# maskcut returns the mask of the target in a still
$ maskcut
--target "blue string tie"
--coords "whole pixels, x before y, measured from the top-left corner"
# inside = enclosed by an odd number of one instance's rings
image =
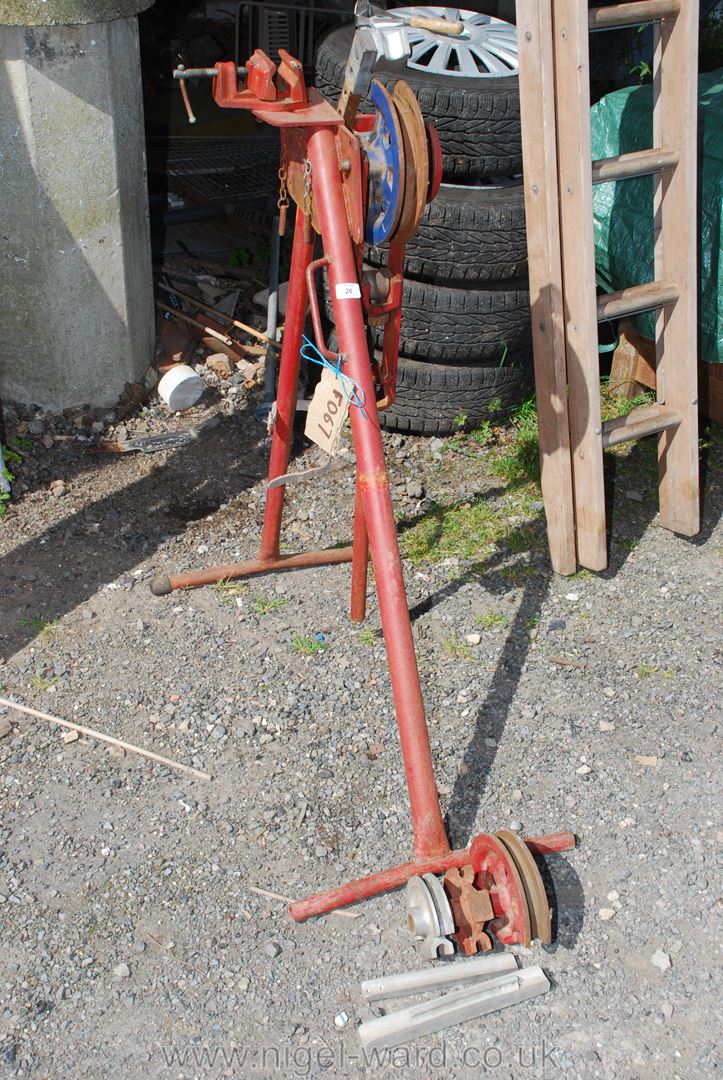
[[[326,359],[315,344],[304,335],[300,354],[303,359],[316,364],[333,372],[341,384],[341,388],[350,406],[358,408],[362,416],[367,420],[367,415],[365,411],[365,396],[363,390],[359,389],[353,379],[341,370],[342,356],[340,352],[335,365]]]

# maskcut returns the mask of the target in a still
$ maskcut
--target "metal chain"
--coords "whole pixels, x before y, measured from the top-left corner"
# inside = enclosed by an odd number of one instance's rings
[[[282,151],[278,173],[279,181],[279,196],[277,202],[277,207],[279,211],[279,235],[284,237],[286,229],[287,212],[289,204],[287,185],[288,166],[284,152]]]
[[[303,212],[305,217],[311,222],[312,206],[312,167],[310,159],[304,159],[303,181],[304,185],[303,204]]]

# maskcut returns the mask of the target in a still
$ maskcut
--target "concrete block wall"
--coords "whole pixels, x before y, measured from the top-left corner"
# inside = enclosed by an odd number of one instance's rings
[[[4,195],[0,233],[0,399],[36,405],[52,411],[84,404],[102,408],[116,403],[126,383],[142,379],[153,356],[154,320],[140,66],[136,12],[149,4],[132,0],[88,4],[67,0],[17,4],[0,2],[0,24],[19,18],[16,8],[33,18],[45,17],[46,25],[0,25],[0,189]],[[52,23],[54,19],[78,19],[73,25]]]

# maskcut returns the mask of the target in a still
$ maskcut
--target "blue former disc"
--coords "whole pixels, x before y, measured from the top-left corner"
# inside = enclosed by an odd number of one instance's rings
[[[403,165],[403,153],[400,128],[395,108],[386,90],[382,84],[375,80],[371,84],[370,99],[375,108],[375,122],[372,130],[359,136],[361,144],[368,162],[368,200],[365,227],[365,241],[376,246],[386,241],[392,234],[400,217],[403,195],[402,175]]]

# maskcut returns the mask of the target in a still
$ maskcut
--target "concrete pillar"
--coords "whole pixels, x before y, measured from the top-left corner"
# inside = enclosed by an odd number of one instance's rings
[[[140,65],[136,14],[153,0],[0,0],[0,299],[0,399],[56,410],[86,404],[102,408],[116,403],[126,383],[141,380],[150,362],[155,338]]]

